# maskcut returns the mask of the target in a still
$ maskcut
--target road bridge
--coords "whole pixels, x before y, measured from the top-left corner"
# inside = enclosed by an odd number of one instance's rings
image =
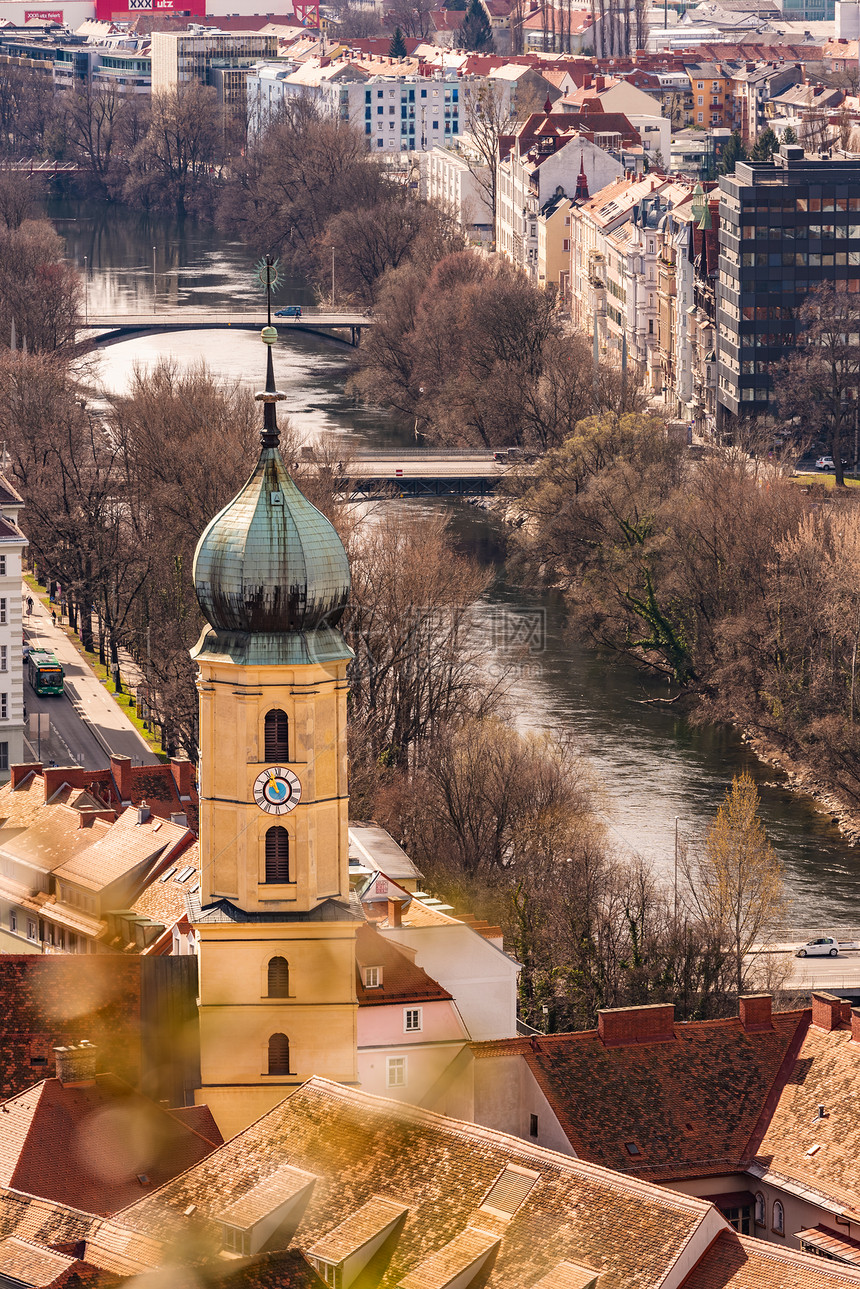
[[[373,497],[439,497],[443,496],[482,497],[491,495],[515,469],[531,469],[516,453],[508,454],[507,450],[435,449],[418,448],[402,450],[358,453],[341,463],[333,464],[339,491],[355,499]]]
[[[86,309],[82,332],[93,346],[102,347],[124,341],[136,335],[176,332],[193,330],[228,329],[259,332],[266,320],[261,308],[250,311],[205,310],[186,308],[166,309],[134,314],[95,314]],[[373,316],[359,311],[328,311],[303,308],[301,317],[273,317],[272,322],[280,334],[292,331],[302,331],[324,335],[358,346],[363,328],[373,325]]]

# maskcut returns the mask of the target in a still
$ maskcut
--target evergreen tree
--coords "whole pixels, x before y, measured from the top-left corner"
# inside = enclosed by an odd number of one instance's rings
[[[796,145],[798,142],[798,138],[796,133],[790,125],[783,133],[782,138],[782,143],[788,145]]]
[[[407,49],[404,37],[400,26],[396,26],[395,30],[389,46],[388,57],[399,60],[407,58]]]
[[[448,2],[445,6],[446,9],[450,11],[465,11],[466,7],[465,0],[448,0]]]
[[[493,49],[493,40],[492,31],[487,12],[480,0],[469,0],[466,16],[459,30],[459,42],[462,48],[483,53],[491,53]]]
[[[748,154],[739,132],[735,131],[726,141],[723,147],[719,166],[720,174],[730,175],[734,173],[737,162],[747,160]]]
[[[768,126],[758,137],[754,146],[752,155],[752,159],[756,161],[767,161],[771,160],[773,155],[779,148],[779,141],[774,131]]]

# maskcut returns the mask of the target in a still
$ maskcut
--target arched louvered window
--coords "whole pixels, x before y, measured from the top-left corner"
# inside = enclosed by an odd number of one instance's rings
[[[265,721],[265,748],[264,759],[269,762],[284,761],[289,760],[288,734],[288,719],[286,713],[279,709],[273,709],[266,714]]]
[[[290,1053],[288,1037],[281,1033],[276,1033],[270,1037],[268,1047],[268,1074],[273,1075],[288,1075],[290,1071]]]
[[[268,828],[265,839],[265,883],[289,883],[289,837],[286,829],[279,825]]]
[[[268,996],[272,998],[289,998],[289,968],[287,960],[279,955],[268,961]]]

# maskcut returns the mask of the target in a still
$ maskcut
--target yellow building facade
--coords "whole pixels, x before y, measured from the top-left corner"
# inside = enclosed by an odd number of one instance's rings
[[[201,1085],[196,1100],[209,1106],[225,1138],[241,1130],[315,1073],[343,1083],[357,1083],[357,1004],[355,982],[355,934],[358,920],[349,903],[346,729],[346,671],[351,652],[336,627],[350,590],[347,558],[333,527],[296,489],[281,459],[275,415],[276,392],[269,348],[264,427],[260,459],[246,486],[206,529],[195,553],[195,587],[208,624],[192,654],[197,664],[200,701],[200,893],[192,912],[198,941],[200,988]]]

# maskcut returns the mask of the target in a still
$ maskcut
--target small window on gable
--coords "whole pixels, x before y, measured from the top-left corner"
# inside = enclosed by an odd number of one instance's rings
[[[759,1191],[755,1197],[755,1221],[757,1225],[765,1225],[766,1219],[766,1207],[764,1195]]]
[[[288,719],[286,713],[280,709],[273,709],[267,713],[265,718],[264,759],[269,762],[289,759]]]
[[[421,1031],[423,1026],[422,1008],[406,1008],[404,1011],[404,1028],[405,1032],[412,1032]]]
[[[268,978],[267,982],[269,998],[289,998],[289,968],[287,960],[281,956],[275,956],[268,962]]]
[[[539,1124],[538,1115],[534,1114],[530,1114],[529,1136],[533,1138],[537,1138],[539,1134]]]
[[[781,1235],[784,1234],[784,1210],[781,1202],[777,1200],[773,1205],[773,1217],[772,1228],[774,1232]]]
[[[364,967],[364,982],[365,988],[382,988],[383,970],[381,966]]]
[[[632,1157],[637,1157],[641,1155],[641,1150],[635,1142],[631,1141],[624,1142],[626,1152]]]

